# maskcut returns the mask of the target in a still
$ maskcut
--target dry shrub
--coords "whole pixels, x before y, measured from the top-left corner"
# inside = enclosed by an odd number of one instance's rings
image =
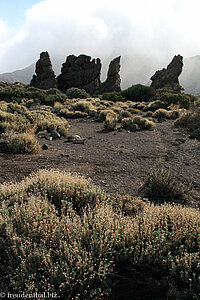
[[[108,113],[106,114],[106,118],[104,122],[104,128],[106,131],[110,131],[114,130],[116,126],[118,121],[117,114],[112,111],[112,113]]]
[[[165,109],[159,108],[161,109],[157,109],[152,115],[152,117],[157,118],[173,119],[177,119],[179,116],[179,112],[176,110],[170,111]]]
[[[169,205],[158,206],[135,199],[135,202],[130,196],[118,197],[110,196],[97,189],[90,182],[81,177],[53,170],[43,170],[18,183],[0,185],[0,233],[1,237],[0,252],[0,289],[6,293],[11,291],[17,293],[23,291],[28,293],[50,291],[54,292],[62,299],[198,299],[200,288],[199,276],[200,242],[199,234],[200,226],[200,216],[198,210]],[[82,202],[82,214],[76,208]]]
[[[19,133],[17,134],[10,134],[6,142],[7,144],[7,149],[9,153],[18,154],[27,154],[25,153],[32,154],[38,154],[41,150],[41,148],[34,134],[28,133]]]
[[[188,202],[191,198],[191,191],[192,187],[190,183],[182,182],[174,177],[169,171],[162,168],[159,169],[156,169],[152,171],[146,181],[142,187],[140,191],[142,195],[142,196],[146,197],[150,200],[157,203],[172,202],[184,203]]]
[[[153,130],[157,127],[156,126],[154,122],[140,116],[136,116],[132,118],[126,118],[122,119],[122,124],[123,128],[128,129],[126,130],[134,131],[135,129],[135,124],[138,125],[139,129],[146,130]]]
[[[198,108],[197,108],[193,110],[182,114],[181,117],[176,120],[174,124],[176,127],[180,127],[191,133],[192,137],[197,138],[199,138],[200,136],[200,109]]]

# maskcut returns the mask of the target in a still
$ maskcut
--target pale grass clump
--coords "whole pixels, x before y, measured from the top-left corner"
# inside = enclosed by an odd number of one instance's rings
[[[112,111],[113,112],[108,113],[110,112],[106,113],[106,117],[104,123],[104,128],[106,131],[110,131],[114,130],[118,122],[118,118],[117,114]]]
[[[200,291],[200,263],[200,218],[199,211],[191,208],[184,208],[179,206],[165,205],[158,206],[129,196],[110,196],[93,186],[91,182],[79,176],[74,176],[64,172],[42,170],[25,179],[20,183],[5,184],[0,186],[0,232],[1,236],[0,267],[0,288],[5,292],[17,292],[22,291],[31,293],[36,292],[53,291],[62,299],[197,299]],[[75,198],[83,201],[81,214],[74,202]],[[59,205],[50,200],[60,199]],[[95,197],[91,203],[92,192]],[[82,192],[86,198],[80,197]]]
[[[140,116],[136,116],[131,118],[129,118],[131,117],[122,119],[122,127],[128,130],[133,131],[136,124],[138,127],[138,129],[145,130],[153,130],[157,127],[156,126],[154,122]]]
[[[56,130],[63,136],[68,136],[68,121],[63,118],[61,118],[50,112],[47,107],[41,106],[39,110],[33,110],[29,111],[25,106],[13,103],[10,103],[4,106],[5,111],[0,109],[0,125],[1,131],[8,133],[13,132],[18,132],[16,133],[22,132],[33,131],[36,133],[42,130],[46,130],[50,132],[52,130]]]
[[[152,115],[152,117],[157,118],[173,119],[177,119],[179,117],[179,113],[178,110],[171,110],[173,111],[169,110],[171,111],[165,109],[159,108],[161,109],[157,109]]]
[[[174,125],[177,127],[178,127],[182,128],[190,133],[192,137],[197,138],[199,138],[200,136],[200,108],[198,107],[190,111],[184,113],[175,121]]]

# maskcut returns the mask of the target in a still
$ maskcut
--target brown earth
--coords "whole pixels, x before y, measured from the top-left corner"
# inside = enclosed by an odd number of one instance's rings
[[[62,139],[50,141],[39,139],[41,145],[45,143],[49,146],[48,150],[44,150],[38,155],[16,155],[0,154],[0,183],[16,180],[17,182],[32,172],[42,168],[56,168],[68,171],[77,172],[92,180],[96,185],[101,186],[106,192],[137,195],[138,189],[144,182],[150,171],[156,168],[164,167],[170,170],[178,179],[185,180],[191,180],[194,188],[194,196],[199,203],[200,195],[200,142],[195,139],[190,139],[188,134],[179,131],[173,128],[173,120],[168,120],[161,123],[156,123],[156,130],[150,131],[127,132],[127,130],[110,132],[102,132],[103,124],[96,122],[91,122],[91,120],[69,120],[70,127],[69,132],[70,135],[77,134],[86,139],[84,144],[75,144],[66,142],[66,139]]]

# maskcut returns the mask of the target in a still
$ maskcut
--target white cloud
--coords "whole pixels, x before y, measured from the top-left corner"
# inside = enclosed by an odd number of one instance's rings
[[[137,70],[138,74],[142,79],[142,74],[147,73],[142,80],[146,80],[154,68],[160,67],[164,67],[174,55],[179,53],[185,56],[189,56],[199,54],[200,50],[200,42],[198,38],[198,31],[200,23],[198,16],[199,4],[198,0],[170,0],[166,1],[154,0],[125,0],[121,1],[115,0],[103,0],[99,1],[85,0],[86,1],[78,0],[71,1],[61,0],[48,0],[42,1],[26,11],[26,20],[19,32],[12,32],[0,21],[0,73],[24,67],[37,60],[41,51],[48,50],[53,60],[58,56],[63,63],[68,54],[73,54],[77,55],[82,53],[101,58],[104,66],[104,73],[107,66],[108,61],[118,55],[122,55],[122,68],[121,72],[125,85],[133,80],[138,80],[132,77],[133,70]]]

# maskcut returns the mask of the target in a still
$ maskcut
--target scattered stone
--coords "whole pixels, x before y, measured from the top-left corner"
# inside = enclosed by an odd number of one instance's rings
[[[81,140],[77,140],[73,141],[73,144],[84,144],[85,143],[85,139],[79,139]]]
[[[116,130],[119,132],[122,132],[123,131],[122,127],[120,127]]]
[[[47,144],[43,144],[42,146],[42,150],[47,150],[49,148]]]
[[[186,138],[178,138],[177,137],[176,142],[182,143],[185,143],[186,142]]]
[[[156,71],[154,75],[150,78],[152,81],[151,87],[156,88],[154,89],[164,88],[168,88],[174,90],[181,90],[181,86],[180,86],[178,78],[180,75],[182,71],[183,65],[183,57],[180,55],[176,55],[178,56],[175,56],[165,70],[165,68],[164,68],[161,70]]]
[[[52,130],[51,133],[52,140],[53,139],[57,139],[61,138],[61,136],[56,130]]]
[[[45,130],[41,131],[37,133],[38,138],[43,138],[48,139],[50,137],[50,133],[49,133]]]
[[[128,129],[127,132],[128,133],[130,134],[130,131]]]
[[[61,157],[65,157],[69,158],[71,156],[69,154],[61,153],[60,155]]]
[[[57,82],[56,80],[54,71],[53,71],[51,62],[50,57],[48,52],[43,52],[40,54],[40,58],[37,62],[36,65],[36,69],[35,71],[36,75],[33,75],[33,77],[30,83],[31,86],[42,89],[47,90],[51,88],[57,88]]]
[[[78,56],[78,57],[74,55],[70,55],[66,58],[66,62],[62,64],[61,74],[57,77],[58,87],[60,91],[64,93],[70,88],[74,87],[78,88],[83,89],[91,95],[99,88],[100,84],[101,61],[99,58],[91,60],[91,57],[83,54]]]
[[[85,139],[80,137],[79,135],[71,135],[73,136],[68,136],[68,142],[73,142],[73,143],[78,141],[82,141],[80,142],[85,141]]]

